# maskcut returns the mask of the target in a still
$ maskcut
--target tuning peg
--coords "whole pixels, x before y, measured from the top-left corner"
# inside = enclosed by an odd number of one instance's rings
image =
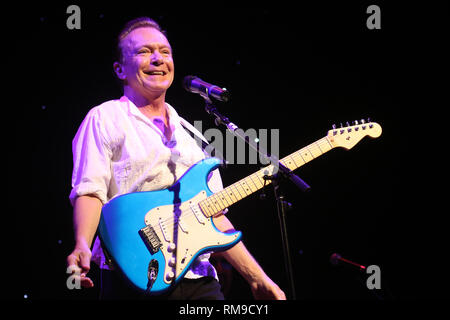
[[[363,119],[360,120],[361,124],[365,124],[365,120]]]
[[[350,126],[349,122],[347,120],[346,125],[347,127]]]
[[[332,126],[333,132],[334,137],[337,133],[336,127],[337,128],[336,124],[333,124]]]
[[[358,120],[355,120],[353,124],[356,125],[358,125]]]
[[[369,116],[367,119],[367,122],[371,122],[371,118]]]

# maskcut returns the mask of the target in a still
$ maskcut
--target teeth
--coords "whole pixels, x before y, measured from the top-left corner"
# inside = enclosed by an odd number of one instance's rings
[[[163,72],[159,71],[152,71],[154,72],[149,72],[150,75],[163,75]]]

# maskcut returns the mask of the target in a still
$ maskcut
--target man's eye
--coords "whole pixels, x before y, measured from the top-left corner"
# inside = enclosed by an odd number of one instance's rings
[[[138,51],[138,54],[146,54],[151,52],[147,49],[142,49]]]

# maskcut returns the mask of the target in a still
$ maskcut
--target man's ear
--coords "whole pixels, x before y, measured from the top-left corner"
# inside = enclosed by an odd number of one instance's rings
[[[123,69],[122,65],[118,62],[114,62],[113,64],[113,68],[117,76],[120,80],[125,80],[126,76]]]

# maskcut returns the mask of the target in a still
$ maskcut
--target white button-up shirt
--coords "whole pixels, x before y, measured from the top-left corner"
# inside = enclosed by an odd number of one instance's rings
[[[167,188],[180,178],[193,164],[205,158],[205,154],[195,141],[180,124],[183,120],[171,106],[166,103],[169,116],[169,123],[172,134],[170,141],[166,138],[157,119],[153,121],[141,113],[135,105],[127,97],[123,96],[118,100],[111,100],[91,109],[80,126],[72,142],[73,159],[72,190],[69,197],[72,205],[77,197],[89,194],[95,195],[104,204],[116,196],[133,192],[158,190]],[[216,272],[209,262],[209,253],[200,256],[192,265],[185,277],[190,278],[196,278],[209,275],[217,278]],[[92,251],[92,261],[96,262],[100,267],[108,269],[100,244],[97,236]],[[218,170],[214,170],[208,181],[208,185],[213,192],[217,192],[224,188]]]

